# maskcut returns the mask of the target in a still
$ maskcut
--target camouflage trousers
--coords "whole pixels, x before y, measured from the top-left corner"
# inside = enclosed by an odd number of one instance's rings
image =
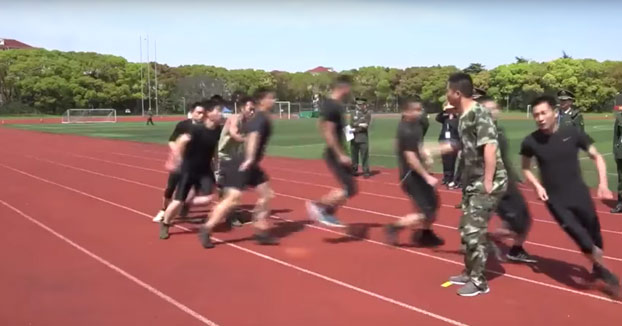
[[[497,206],[501,196],[500,194],[463,193],[462,207],[463,213],[460,220],[460,225],[459,229],[461,237],[461,242],[465,249],[464,261],[465,267],[464,273],[470,277],[472,282],[479,287],[483,287],[487,286],[484,274],[487,259],[488,247],[488,223]]]

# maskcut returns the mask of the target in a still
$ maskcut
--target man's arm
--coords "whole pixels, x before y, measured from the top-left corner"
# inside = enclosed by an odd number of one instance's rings
[[[598,173],[599,179],[599,187],[608,188],[608,182],[606,168],[606,163],[604,159],[600,153],[599,153],[594,145],[590,145],[587,151],[589,156],[594,162]]]
[[[246,164],[250,164],[253,162],[257,148],[258,143],[259,133],[258,131],[254,131],[247,135],[245,150],[245,158]]]
[[[228,124],[229,135],[236,141],[241,142],[245,141],[244,140],[244,136],[240,133],[240,131],[238,127],[238,122],[240,118],[241,118],[239,114],[235,114],[237,115],[233,115],[227,120],[226,124]]]
[[[484,183],[485,189],[489,194],[492,190],[493,180],[496,169],[496,157],[497,143],[488,143],[484,145],[483,151],[484,155]]]
[[[584,120],[581,112],[579,111],[575,119],[575,124],[583,133],[584,131]]]
[[[614,151],[617,143],[618,144],[620,141],[620,128],[618,127],[619,125],[620,119],[622,116],[622,114],[620,113],[616,113],[616,118],[614,123],[613,142],[613,147]]]
[[[330,121],[324,120],[320,122],[320,127],[322,135],[325,140],[327,145],[334,153],[338,157],[345,156],[345,154],[339,143],[339,142],[335,136],[337,132],[343,132],[340,130],[336,130],[336,124]]]
[[[534,188],[539,198],[543,201],[548,201],[549,197],[545,189],[540,182],[536,177],[531,170],[531,162],[532,160],[530,156],[521,155],[522,160],[521,162],[522,172],[524,177]]]

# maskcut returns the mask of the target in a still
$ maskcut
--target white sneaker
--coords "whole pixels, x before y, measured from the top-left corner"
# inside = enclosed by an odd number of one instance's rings
[[[157,214],[152,220],[154,222],[158,223],[162,221],[164,217],[164,210],[160,210]]]

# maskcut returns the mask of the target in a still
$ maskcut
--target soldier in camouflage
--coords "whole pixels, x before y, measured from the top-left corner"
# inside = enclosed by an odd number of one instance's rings
[[[582,131],[584,131],[584,120],[582,114],[580,110],[572,106],[574,101],[574,94],[569,91],[565,90],[560,90],[557,95],[559,102],[559,112],[560,126],[573,126],[578,128]]]
[[[360,98],[356,98],[356,108],[351,120],[351,126],[354,130],[354,137],[351,141],[351,148],[352,170],[353,174],[357,174],[358,170],[359,155],[360,155],[364,177],[368,179],[370,175],[369,162],[369,137],[368,132],[371,122],[371,113],[367,107],[366,99]]]
[[[502,160],[498,146],[496,126],[489,112],[473,99],[473,85],[471,77],[464,73],[457,73],[450,76],[447,88],[447,101],[461,113],[459,124],[460,143],[442,146],[441,152],[461,149],[464,162],[463,182],[463,212],[460,222],[461,241],[465,247],[465,253],[464,257],[465,269],[461,275],[451,277],[450,282],[463,285],[457,293],[462,296],[473,296],[490,292],[484,273],[487,257],[488,240],[487,233],[489,219],[496,208],[501,197],[507,189],[507,173]]]
[[[616,206],[610,211],[613,213],[622,213],[622,112],[619,111],[615,113],[615,117],[613,139],[613,153],[617,168],[618,184],[617,190],[618,194],[618,202]]]

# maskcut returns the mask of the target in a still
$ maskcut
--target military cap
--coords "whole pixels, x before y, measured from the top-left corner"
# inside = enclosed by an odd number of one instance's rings
[[[558,99],[561,100],[574,100],[574,94],[571,92],[567,90],[560,90],[557,94]]]
[[[472,99],[477,99],[483,96],[486,96],[487,94],[488,93],[484,90],[480,88],[474,88],[473,93]]]
[[[356,104],[357,104],[361,105],[366,103],[367,101],[367,99],[363,98],[355,98],[355,100]]]

